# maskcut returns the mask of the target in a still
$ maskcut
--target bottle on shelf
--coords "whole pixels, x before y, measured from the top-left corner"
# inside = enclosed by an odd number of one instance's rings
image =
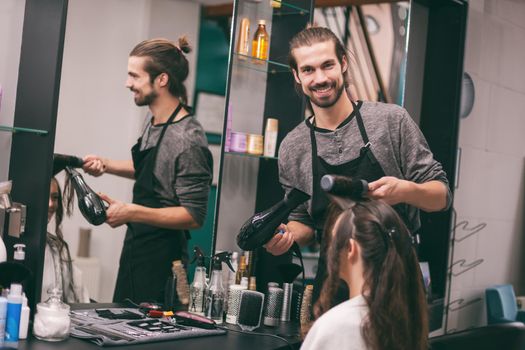
[[[258,20],[258,27],[254,35],[252,42],[252,57],[256,58],[260,60],[268,60],[269,42],[270,38],[266,30],[266,20]],[[254,63],[263,63],[257,61]]]
[[[272,118],[267,118],[264,139],[264,157],[275,157],[277,141],[278,131],[278,119]]]
[[[281,8],[281,0],[270,0],[270,6],[273,8]]]
[[[237,50],[236,48],[237,53],[241,55],[248,56],[249,54],[249,46],[250,24],[250,20],[247,18],[243,18],[241,21],[239,29],[239,34],[237,44]],[[241,59],[244,59],[244,57],[240,56]]]

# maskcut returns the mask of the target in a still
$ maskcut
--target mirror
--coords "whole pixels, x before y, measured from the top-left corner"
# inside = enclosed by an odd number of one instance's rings
[[[197,66],[200,14],[200,4],[196,2],[160,0],[106,1],[69,0],[62,69],[62,75],[56,133],[55,152],[80,156],[94,154],[113,159],[131,159],[130,150],[143,130],[148,112],[146,107],[136,107],[132,93],[124,86],[127,76],[127,63],[129,53],[134,46],[144,39],[163,37],[176,41],[179,36],[186,34],[194,50],[186,56],[190,65],[190,74],[185,82],[189,102],[198,100],[196,117],[206,131],[216,136],[222,132],[223,103],[219,93],[196,94]],[[65,217],[62,225],[65,238],[69,245],[72,255],[76,257],[79,240],[79,230],[92,229],[89,258],[74,258],[84,275],[84,282],[88,284],[91,298],[99,302],[107,302],[112,300],[122,246],[126,229],[124,225],[114,230],[107,225],[91,227],[81,215],[75,203],[75,212],[71,218]],[[131,202],[133,181],[109,175],[96,178],[84,174],[84,179],[93,189],[125,202]],[[205,226],[198,232],[192,233],[193,239],[188,244],[190,259],[192,244],[198,244],[209,253],[213,242],[212,228],[215,200],[211,193]],[[210,149],[214,157],[214,173],[217,177],[219,166],[219,145],[210,143]],[[218,71],[215,79],[220,81],[222,72]],[[218,116],[212,113],[219,109]]]
[[[358,12],[355,6],[345,7],[329,7],[317,2],[313,18],[315,24],[330,28],[345,44],[351,52],[351,85],[349,89],[353,99],[370,100],[380,100],[403,105],[404,101],[405,71],[408,46],[408,29],[410,9],[410,1],[364,5]],[[235,137],[231,137],[230,150],[224,150],[222,163],[216,237],[216,250],[239,250],[235,240],[240,228],[246,220],[256,212],[266,209],[277,202],[284,194],[278,183],[277,159],[270,157],[250,157],[238,152],[230,152]],[[279,83],[285,86],[280,92],[285,89],[293,90],[293,81],[287,68],[276,68],[268,66],[268,75],[264,69],[246,69],[247,64],[234,55],[231,59],[231,83],[229,87],[227,119],[232,132],[263,134],[265,118],[271,117],[279,119],[278,145],[287,133],[303,120],[295,111],[281,110],[276,114],[269,105],[302,103],[286,95],[271,94],[270,89],[277,89],[275,80],[280,79]],[[239,2],[237,30],[242,17],[254,16],[271,20],[267,24],[270,37],[279,38],[278,43],[270,49],[270,59],[287,66],[288,41],[282,38],[292,36],[285,32],[294,26],[297,17],[309,15],[308,10],[296,11],[295,17],[291,12],[284,16],[268,15],[249,2]],[[313,278],[317,267],[317,257],[313,256],[307,270],[307,279]],[[359,16],[363,17],[368,29],[366,41],[360,22]],[[293,20],[289,26],[280,24],[281,16]],[[250,33],[254,32],[256,25],[251,24]],[[315,256],[319,247],[311,247]],[[305,27],[304,23],[297,26],[297,31]],[[305,9],[310,5],[306,2],[301,2]],[[292,2],[297,7],[300,2]]]
[[[416,51],[407,65],[409,50],[408,32],[414,4],[421,10],[421,6],[406,0],[347,7],[323,7],[322,2],[317,2],[313,22],[320,26],[328,27],[340,38],[351,53],[350,71],[351,85],[349,91],[352,99],[388,102],[404,106],[418,124],[420,119],[425,57],[424,52]],[[234,140],[232,135],[229,150],[224,149],[221,176],[217,223],[216,250],[239,250],[235,242],[237,233],[245,221],[255,213],[268,208],[282,198],[283,194],[277,183],[277,159],[248,157],[242,152],[230,152]],[[228,101],[227,118],[232,132],[261,134],[264,129],[265,118],[272,117],[279,119],[279,145],[285,134],[303,120],[297,120],[296,124],[281,128],[282,121],[295,119],[298,114],[288,113],[275,114],[268,112],[270,104],[294,104],[288,97],[271,95],[273,76],[290,73],[263,74],[246,70],[234,54],[230,59],[232,70],[230,83],[228,87]],[[436,277],[444,276],[447,267],[427,256],[420,254],[421,269],[428,284],[431,275],[436,278],[430,295],[431,329],[441,328],[442,313],[444,308],[445,281]],[[276,24],[279,19],[274,15],[267,27],[274,44],[279,37],[280,54],[274,54],[274,45],[270,51],[270,60],[286,64],[287,53],[286,26],[280,27]],[[308,252],[306,260],[307,279],[313,279],[317,266],[318,247],[312,247]],[[244,18],[253,15],[249,2],[240,1],[238,5],[238,18],[233,22],[235,33],[239,33],[239,25]],[[427,39],[426,26],[413,27],[420,32],[413,35],[417,44],[424,47]],[[282,84],[291,88],[294,82],[283,79]],[[404,96],[410,89],[411,100],[407,101]],[[267,263],[259,260],[256,268]],[[265,19],[260,13],[255,12],[255,16]],[[449,232],[444,231],[439,233],[445,237]],[[440,253],[446,255],[446,247]],[[408,81],[408,70],[412,80]],[[255,30],[252,24],[249,32]],[[257,276],[257,282],[264,281]],[[429,234],[423,239],[428,240]]]
[[[0,182],[8,180],[9,163],[12,135],[9,127],[13,126],[17,87],[20,56],[20,52],[25,5],[25,1],[11,0],[7,0],[0,3],[0,41],[2,44],[2,49],[0,53],[0,147],[3,150],[0,153]]]

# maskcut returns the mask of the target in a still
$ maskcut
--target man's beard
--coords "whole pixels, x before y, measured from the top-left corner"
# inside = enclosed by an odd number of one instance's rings
[[[335,95],[333,99],[323,101],[316,98],[315,98],[313,94],[311,95],[307,95],[310,101],[315,105],[321,108],[329,108],[336,104],[337,102],[340,98],[345,88],[344,84],[341,84],[340,88],[337,90]],[[325,84],[321,86],[318,85],[312,88],[315,89],[321,88],[323,87],[327,85],[328,84]],[[332,87],[335,88],[336,82],[332,82]]]
[[[158,96],[158,95],[155,91],[151,91],[150,93],[141,97],[140,96],[134,100],[137,106],[148,106],[152,104]]]

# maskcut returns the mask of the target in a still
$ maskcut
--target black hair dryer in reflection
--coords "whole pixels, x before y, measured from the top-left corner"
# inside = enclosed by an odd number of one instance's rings
[[[279,225],[287,219],[292,210],[309,199],[309,195],[301,191],[294,188],[286,195],[284,199],[265,211],[257,213],[245,222],[237,236],[237,243],[240,248],[244,250],[253,250],[262,246],[268,242],[274,235]],[[300,254],[299,248],[295,242],[293,248],[295,254]]]
[[[71,178],[72,183],[78,199],[78,205],[81,213],[88,222],[94,225],[100,225],[105,222],[107,218],[106,213],[106,206],[100,197],[88,186],[79,172],[67,165],[65,169]]]

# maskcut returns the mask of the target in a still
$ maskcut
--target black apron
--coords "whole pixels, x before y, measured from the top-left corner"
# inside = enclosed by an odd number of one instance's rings
[[[371,150],[369,141],[359,109],[363,101],[359,101],[357,105],[352,102],[353,108],[353,112],[348,118],[349,123],[353,115],[356,119],[363,143],[358,157],[345,163],[338,165],[331,165],[318,156],[314,127],[313,125],[309,125],[312,150],[312,170],[313,174],[311,214],[314,224],[315,233],[317,241],[321,243],[320,255],[317,272],[314,283],[313,305],[318,298],[326,275],[326,239],[322,238],[329,200],[327,196],[320,186],[320,179],[326,174],[342,175],[365,180],[371,182],[379,179],[385,175],[384,171]],[[348,287],[344,281],[341,281],[341,287],[338,291],[334,301],[334,305],[348,299],[349,295],[348,291]],[[397,209],[402,212],[401,207]]]
[[[120,259],[120,263],[113,300],[115,302],[120,302],[127,298],[137,303],[145,301],[163,301],[165,283],[171,273],[172,260],[181,260],[185,263],[187,259],[187,240],[190,234],[186,231],[160,228],[140,223],[129,223]],[[158,150],[166,131],[167,127],[171,124],[182,107],[180,103],[164,126],[155,147],[140,151],[142,135],[131,150],[135,172],[136,181],[133,188],[133,203],[151,208],[164,208],[159,197],[153,189],[155,180],[154,171]]]

